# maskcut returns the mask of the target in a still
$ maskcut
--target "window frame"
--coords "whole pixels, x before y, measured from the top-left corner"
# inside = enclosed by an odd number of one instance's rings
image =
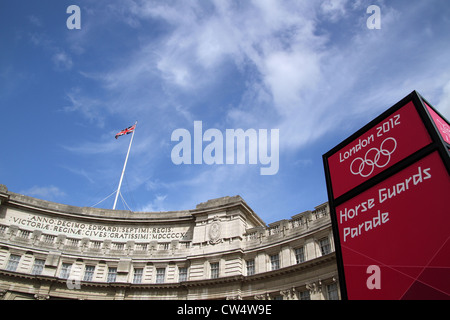
[[[220,274],[220,263],[218,262],[210,262],[210,277],[211,279],[215,279],[219,278]]]
[[[16,254],[10,254],[6,267],[6,270],[9,271],[15,272],[20,264],[21,256]]]

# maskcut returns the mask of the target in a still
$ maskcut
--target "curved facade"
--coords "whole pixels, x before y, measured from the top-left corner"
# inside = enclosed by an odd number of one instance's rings
[[[340,295],[329,211],[327,203],[317,206],[314,210],[301,213],[288,220],[282,220],[266,225],[239,196],[214,199],[197,205],[195,209],[182,211],[149,213],[75,207],[36,199],[11,192],[4,186],[0,184],[0,299],[175,299],[180,300],[223,299],[314,299],[339,299]]]

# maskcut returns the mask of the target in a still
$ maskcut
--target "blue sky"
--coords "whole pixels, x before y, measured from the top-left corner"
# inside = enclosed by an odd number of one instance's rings
[[[133,211],[163,211],[193,209],[197,204],[217,197],[240,195],[266,223],[285,219],[327,201],[322,155],[413,90],[417,90],[445,116],[450,118],[450,4],[447,0],[349,1],[268,1],[137,1],[23,1],[1,0],[0,5],[0,110],[3,135],[0,162],[0,182],[12,191],[51,201],[78,206],[92,206],[109,195],[117,188],[130,137],[113,138],[117,132],[139,120],[122,188],[122,194]],[[215,128],[224,133],[226,129],[279,129],[279,172],[274,175],[260,175],[260,164],[189,165],[172,163],[171,150],[177,143],[170,140],[173,130],[184,128],[193,133],[194,121],[202,121],[203,129]],[[69,30],[66,25],[68,5],[79,5],[81,12],[81,29]],[[365,24],[370,15],[366,11],[369,5],[378,5],[381,11],[381,29],[369,30]],[[114,197],[110,197],[96,207],[112,208]],[[119,200],[118,210],[125,208]]]

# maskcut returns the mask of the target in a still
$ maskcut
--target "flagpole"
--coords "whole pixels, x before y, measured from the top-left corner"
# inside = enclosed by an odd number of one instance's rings
[[[120,179],[118,187],[116,194],[114,203],[113,208],[113,210],[115,210],[118,198],[120,191],[121,186],[123,178],[127,163],[130,151],[136,128],[136,126],[135,129],[133,131],[129,146],[125,161]],[[137,125],[137,120],[135,123],[135,126]]]

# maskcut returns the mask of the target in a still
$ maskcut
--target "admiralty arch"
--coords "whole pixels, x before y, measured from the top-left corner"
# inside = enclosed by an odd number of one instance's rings
[[[340,299],[339,283],[328,203],[320,204],[312,210],[300,213],[288,219],[266,224],[246,203],[240,196],[218,198],[198,204],[195,209],[167,212],[136,212],[72,206],[46,201],[10,192],[5,185],[0,185],[0,300],[41,299],[130,300],[146,299],[195,300],[229,299],[256,300],[329,300]]]

